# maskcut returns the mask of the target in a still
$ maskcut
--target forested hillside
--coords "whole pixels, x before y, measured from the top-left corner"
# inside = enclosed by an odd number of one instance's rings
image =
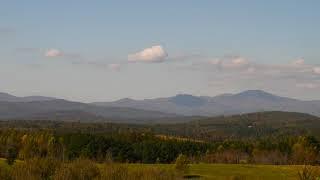
[[[223,116],[208,118],[202,118],[186,123],[163,125],[158,125],[152,126],[153,131],[160,133],[166,133],[170,135],[191,137],[200,139],[212,140],[230,138],[256,138],[268,136],[290,135],[294,135],[294,136],[307,134],[311,135],[320,136],[320,118],[310,115],[301,113],[273,111],[275,112],[263,112],[229,116]]]
[[[80,132],[89,133],[124,132],[152,132],[156,134],[161,134],[171,136],[176,136],[209,141],[222,140],[220,139],[232,138],[236,139],[241,138],[254,138],[284,135],[291,135],[295,136],[304,135],[309,135],[320,136],[320,118],[310,115],[301,113],[273,111],[275,112],[263,112],[229,116],[223,116],[207,118],[197,117],[183,119],[183,118],[172,118],[173,122],[170,122],[171,119],[165,119],[160,123],[148,123],[142,124],[130,123],[117,123],[91,122],[85,118],[91,118],[87,114],[83,114],[82,118],[80,119],[75,115],[73,120],[63,121],[51,121],[41,118],[37,120],[32,119],[16,120],[0,121],[0,128],[15,128],[28,129],[32,128],[43,129],[51,129],[57,132]],[[178,119],[183,123],[176,123]],[[110,122],[114,122],[111,118]]]
[[[148,125],[104,123],[60,122],[52,121],[1,121],[1,157],[11,156],[22,159],[27,157],[52,155],[58,158],[72,159],[83,156],[97,160],[110,156],[113,160],[123,162],[136,162],[153,163],[158,161],[164,163],[170,163],[180,154],[184,154],[197,161],[230,162],[237,163],[241,160],[259,163],[279,163],[283,164],[294,163],[317,163],[320,147],[319,140],[320,118],[305,114],[282,112],[264,112],[225,117],[218,117],[195,120],[188,123]],[[270,155],[274,156],[262,160],[258,158]]]

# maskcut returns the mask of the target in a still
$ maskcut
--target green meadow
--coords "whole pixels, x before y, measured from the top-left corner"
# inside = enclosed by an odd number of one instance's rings
[[[298,173],[300,169],[301,171],[302,166],[276,165],[259,165],[237,164],[192,164],[188,173],[187,174],[191,176],[200,177],[203,179],[215,179],[219,180],[232,179],[251,179],[255,180],[259,179],[264,180],[271,180],[298,179]],[[129,164],[129,168],[141,168],[152,167],[156,166],[160,168],[172,168],[174,165],[154,164]]]

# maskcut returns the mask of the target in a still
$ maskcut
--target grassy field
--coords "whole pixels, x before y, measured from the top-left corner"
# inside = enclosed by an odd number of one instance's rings
[[[298,171],[303,167],[301,166],[285,166],[263,165],[254,165],[232,164],[193,164],[190,166],[190,170],[188,174],[200,176],[204,179],[215,179],[219,180],[234,179],[249,179],[260,180],[258,179],[265,180],[296,180],[298,175]],[[129,167],[132,168],[141,168],[153,166],[157,166],[161,168],[172,168],[173,165],[157,165],[151,164],[153,165],[141,164],[130,164]]]
[[[7,164],[5,159],[4,158],[0,158],[0,167],[10,168],[9,167]]]
[[[292,179],[293,180],[298,179],[298,171],[301,170],[302,166],[285,166],[263,165],[259,165],[237,164],[191,164],[190,167],[189,175],[199,176],[203,179],[215,179],[219,180],[238,179],[270,180],[288,180]],[[173,168],[173,164],[128,164],[128,169],[141,169],[151,167],[155,167],[167,169]],[[7,168],[11,168],[6,164],[5,159],[0,159],[0,166]],[[16,162],[20,164],[20,161]]]
[[[197,165],[192,165],[190,169],[191,174],[201,175],[203,177],[207,179],[235,179],[239,178],[248,179],[270,179],[274,180],[281,179],[297,179],[297,173],[301,167],[295,166],[282,166],[260,165],[241,165],[219,164],[199,164]]]

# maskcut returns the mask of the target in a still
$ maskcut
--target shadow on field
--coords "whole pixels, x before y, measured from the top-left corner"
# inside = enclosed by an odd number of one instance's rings
[[[190,180],[195,179],[199,179],[203,177],[199,175],[185,175],[184,174],[183,179],[192,179]]]

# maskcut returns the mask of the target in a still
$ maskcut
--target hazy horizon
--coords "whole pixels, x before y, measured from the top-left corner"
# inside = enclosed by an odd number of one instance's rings
[[[229,92],[213,95],[200,95],[194,94],[182,93],[174,94],[170,96],[164,96],[145,98],[140,98],[142,99],[128,97],[124,97],[117,99],[98,99],[95,101],[83,101],[75,99],[70,99],[62,97],[42,95],[42,94],[21,95],[13,94],[14,93],[0,91],[0,93],[4,93],[10,95],[18,97],[28,97],[37,96],[53,98],[57,99],[61,99],[69,101],[80,102],[87,103],[106,102],[114,102],[120,100],[127,99],[138,100],[136,101],[152,99],[164,98],[168,98],[175,97],[179,95],[189,95],[197,97],[215,97],[225,95],[235,95],[249,91],[260,91],[265,93],[269,93],[275,96],[277,96],[287,98],[300,100],[307,101],[317,101],[320,99],[301,99],[296,97],[286,96],[285,95],[283,96],[267,91],[259,89],[248,89],[246,90],[245,90],[237,92]]]

